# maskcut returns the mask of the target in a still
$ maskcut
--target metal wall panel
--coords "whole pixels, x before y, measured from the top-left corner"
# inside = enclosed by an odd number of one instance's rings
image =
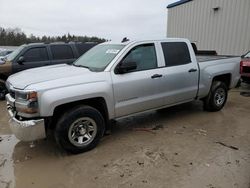
[[[245,53],[250,50],[250,0],[194,0],[187,3],[168,9],[167,37],[179,37],[188,38],[192,42],[196,42],[198,49],[209,50],[216,50],[218,54],[229,55],[241,55]],[[213,8],[220,7],[217,11]]]

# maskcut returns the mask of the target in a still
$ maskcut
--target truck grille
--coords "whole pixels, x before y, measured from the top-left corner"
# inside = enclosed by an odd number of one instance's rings
[[[243,66],[242,73],[250,73],[250,67]]]

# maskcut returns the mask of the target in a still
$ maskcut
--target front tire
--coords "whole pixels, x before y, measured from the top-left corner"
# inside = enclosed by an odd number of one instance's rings
[[[105,125],[103,117],[99,111],[92,107],[88,106],[80,106],[70,110],[64,114],[62,116],[59,120],[56,126],[55,133],[55,137],[57,142],[62,148],[68,152],[76,154],[88,151],[96,147],[103,135],[105,129]]]
[[[224,106],[227,100],[228,94],[228,89],[225,83],[220,81],[214,81],[212,84],[210,91],[208,95],[204,100],[204,110],[208,111],[213,112],[221,110]]]

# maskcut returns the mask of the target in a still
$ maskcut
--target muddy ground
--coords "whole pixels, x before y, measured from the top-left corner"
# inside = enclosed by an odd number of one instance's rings
[[[30,187],[39,188],[101,187],[141,187],[190,188],[250,188],[250,97],[240,95],[240,91],[250,91],[250,86],[245,85],[241,88],[230,91],[228,102],[222,111],[214,113],[203,112],[201,102],[194,102],[162,110],[131,117],[118,122],[111,135],[105,136],[97,148],[89,152],[77,155],[68,155],[57,148],[52,139],[40,141],[34,144],[19,142],[11,133],[8,126],[8,118],[5,108],[5,102],[0,102],[0,188],[26,188]]]

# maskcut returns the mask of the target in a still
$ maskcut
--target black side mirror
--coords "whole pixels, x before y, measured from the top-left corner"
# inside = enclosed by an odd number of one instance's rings
[[[137,67],[137,66],[136,62],[130,61],[132,62],[123,62],[119,64],[115,70],[115,73],[118,74],[123,74],[136,69]]]
[[[17,61],[18,64],[23,65],[23,63],[25,60],[23,56],[20,56]]]

